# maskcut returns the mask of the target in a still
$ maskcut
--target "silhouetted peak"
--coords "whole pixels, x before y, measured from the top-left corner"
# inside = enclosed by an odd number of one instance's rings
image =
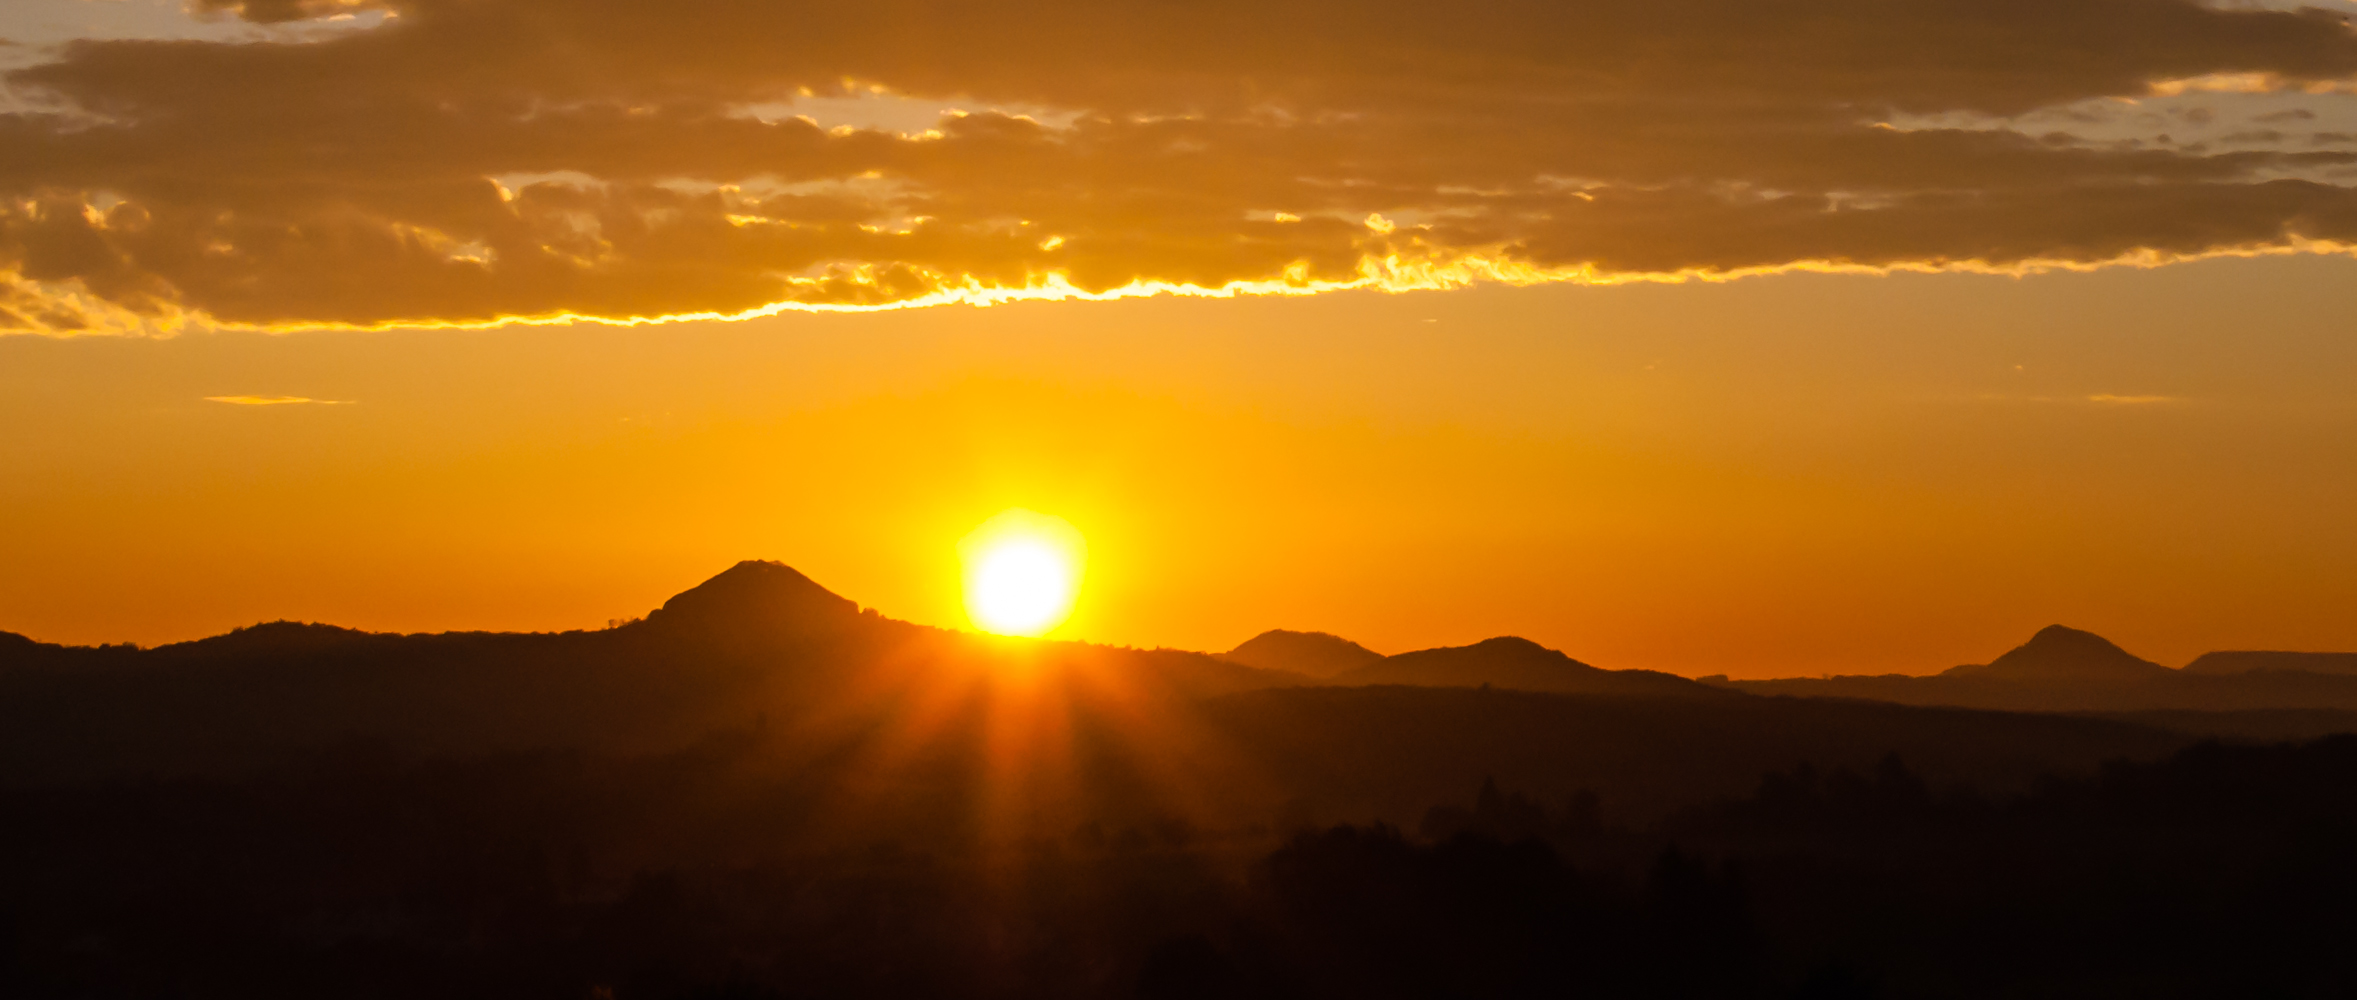
[[[2148,664],[2100,635],[2090,632],[2056,624],[2041,629],[2027,642],[1994,661],[1992,665],[2011,659],[2044,661],[2065,658],[2099,659],[2123,663]]]
[[[2097,634],[2057,624],[2053,624],[2040,629],[2021,649],[2050,648],[2098,649],[2114,652],[2125,652],[2115,644]]]
[[[1545,647],[1531,640],[1516,636],[1500,636],[1483,640],[1465,648],[1477,650],[1492,654],[1557,657],[1569,659],[1565,654]]]
[[[1958,667],[1946,672],[1950,675],[2026,681],[2049,680],[2138,680],[2170,675],[2170,669],[2137,657],[2097,634],[2060,625],[2050,625],[2037,632],[2029,641],[1985,665]]]
[[[1306,632],[1278,629],[1261,633],[1220,657],[1229,661],[1263,669],[1281,670],[1322,678],[1335,676],[1379,661],[1383,656],[1352,641],[1325,632]]]
[[[781,563],[748,559],[691,589],[673,597],[648,617],[648,623],[671,627],[786,629],[799,630],[855,618],[859,613],[859,605],[824,588],[801,573]]]

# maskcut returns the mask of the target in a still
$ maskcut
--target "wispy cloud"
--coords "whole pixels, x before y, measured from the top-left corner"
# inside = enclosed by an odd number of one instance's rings
[[[350,405],[357,401],[349,400],[325,400],[294,396],[272,396],[231,395],[203,397],[207,401],[242,406],[317,405]]]
[[[2139,405],[2171,403],[2180,401],[2179,397],[2159,395],[2134,395],[2094,394],[2086,397],[2087,401],[2100,404],[2113,405]]]

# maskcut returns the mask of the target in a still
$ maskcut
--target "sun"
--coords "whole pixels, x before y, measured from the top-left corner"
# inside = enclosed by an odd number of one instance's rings
[[[970,621],[982,631],[1011,636],[1041,636],[1062,624],[1070,616],[1079,591],[1086,550],[1080,533],[1063,519],[1016,507],[993,517],[962,538],[958,546],[964,569],[965,604]]]

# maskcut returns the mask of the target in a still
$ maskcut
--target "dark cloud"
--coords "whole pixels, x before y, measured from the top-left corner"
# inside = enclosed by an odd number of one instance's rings
[[[2008,116],[2190,80],[2321,89],[2357,78],[2357,34],[2322,12],[2225,11],[2172,0],[1511,0],[1473,5],[1206,0],[818,5],[736,0],[651,4],[629,0],[201,0],[210,14],[273,23],[384,8],[383,26],[294,44],[86,41],[8,78],[44,110],[0,117],[0,325],[60,330],[185,320],[275,325],[490,321],[501,317],[730,315],[774,306],[891,306],[1028,289],[1057,294],[1178,286],[1278,291],[1373,281],[1397,288],[1458,282],[1738,272],[1796,265],[2016,267],[2357,241],[2357,197],[2328,178],[2357,154],[2291,149],[2142,149],[2006,131],[1893,127],[1932,114]],[[917,136],[754,116],[752,109],[875,89],[968,112]],[[1043,108],[1038,121],[983,108]]]

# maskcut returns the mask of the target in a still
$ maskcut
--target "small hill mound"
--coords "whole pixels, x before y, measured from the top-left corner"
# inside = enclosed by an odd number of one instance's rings
[[[174,661],[193,659],[235,659],[256,660],[319,655],[342,649],[373,638],[379,634],[330,625],[280,620],[237,628],[225,634],[157,647],[155,652]]]
[[[2201,655],[2183,669],[2186,674],[2215,675],[2233,675],[2264,672],[2298,672],[2339,675],[2357,675],[2357,653],[2270,651],[2215,651]]]
[[[858,604],[833,593],[793,568],[773,561],[747,560],[674,597],[646,617],[647,627],[666,632],[693,632],[715,637],[723,635],[795,635],[836,630],[860,617]]]
[[[2134,656],[2097,634],[2053,624],[2039,631],[2026,643],[1983,665],[1956,666],[1940,676],[2023,682],[2064,681],[2137,681],[2175,676],[2175,670]]]
[[[1262,633],[1218,657],[1228,661],[1262,669],[1287,671],[1317,678],[1330,678],[1380,662],[1384,656],[1351,641],[1325,632],[1305,632],[1277,629]]]
[[[1611,671],[1586,664],[1520,637],[1497,637],[1465,647],[1446,647],[1399,654],[1334,678],[1333,683],[1344,685],[1404,685],[1446,687],[1495,687],[1537,692],[1690,697],[1722,697],[1729,692],[1674,675],[1643,670]]]

